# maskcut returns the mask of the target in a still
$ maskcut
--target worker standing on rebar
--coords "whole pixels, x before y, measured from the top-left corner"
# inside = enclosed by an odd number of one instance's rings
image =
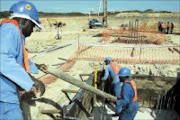
[[[117,112],[119,115],[119,119],[122,120],[133,120],[139,108],[139,104],[137,100],[137,90],[136,85],[134,81],[130,79],[131,73],[129,69],[125,67],[124,66],[121,70],[120,68],[119,74],[118,74],[120,78],[120,80],[124,82],[122,88],[121,95],[120,99],[117,100]]]
[[[20,102],[18,92],[18,88],[21,88],[28,92],[36,90],[42,90],[41,87],[42,87],[39,83],[32,80],[28,73],[38,73],[38,69],[34,63],[28,60],[28,53],[25,48],[25,38],[31,35],[36,24],[39,28],[41,28],[37,10],[36,10],[35,6],[31,3],[26,1],[20,1],[20,2],[13,4],[11,8],[10,9],[11,14],[10,19],[3,20],[0,26],[0,32],[1,36],[0,41],[0,92],[0,120],[23,120],[23,117],[22,112],[20,106]]]

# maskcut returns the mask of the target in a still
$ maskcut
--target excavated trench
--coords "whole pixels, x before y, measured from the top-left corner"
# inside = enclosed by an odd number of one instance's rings
[[[180,98],[180,73],[178,73],[177,77],[161,77],[157,76],[139,75],[133,75],[132,78],[136,82],[137,86],[138,98],[140,109],[137,114],[137,117],[138,115],[141,111],[141,115],[144,115],[144,118],[136,118],[135,120],[147,119],[143,109],[149,108],[152,111],[148,113],[149,116],[153,116],[151,120],[166,120],[164,119],[171,120],[179,120],[180,112],[179,104]],[[105,100],[98,96],[94,97],[95,95],[92,93],[86,90],[82,89],[81,88],[70,102],[69,104],[63,107],[58,107],[57,110],[42,112],[41,110],[41,114],[49,115],[48,119],[50,117],[55,120],[88,120],[86,119],[95,120],[118,120],[118,116],[115,115],[116,106],[115,103],[111,102],[105,102]],[[104,91],[108,93],[113,94],[113,88],[111,85],[111,79],[107,78],[109,79],[105,82],[104,89]],[[98,72],[98,89],[103,89],[102,85],[103,85],[100,80],[103,75],[103,72]],[[94,73],[88,78],[89,79],[85,82],[90,85],[93,85]],[[98,104],[94,102],[94,98],[97,98]],[[166,115],[165,119],[161,117],[161,114]],[[113,112],[109,113],[109,108]],[[28,116],[27,115],[27,120],[29,120]],[[56,106],[60,106],[57,104],[56,102]],[[28,112],[29,115],[29,111],[25,111]],[[45,99],[44,102],[46,101]]]
[[[179,120],[180,110],[178,100],[179,102],[180,96],[180,90],[178,89],[180,86],[180,81],[179,77],[175,78],[171,77],[148,76],[141,76],[135,75],[131,78],[136,81],[137,85],[138,93],[138,99],[140,106],[140,108],[149,108],[153,110],[160,111],[172,112],[171,114],[167,114],[167,119],[171,118],[174,120]],[[87,119],[98,120],[109,120],[113,119],[114,114],[109,114],[107,113],[107,109],[105,109],[105,105],[101,104],[101,106],[96,106],[93,102],[93,94],[89,92],[82,89],[81,89],[79,93],[77,94],[72,103],[68,105],[64,113],[64,119],[68,120],[77,119],[83,120]],[[110,83],[110,79],[108,79],[104,87],[105,92],[107,92],[113,94],[112,90],[109,89]],[[101,82],[99,81],[100,79],[103,75],[100,71],[98,74],[98,82],[99,80],[98,88],[102,90]],[[92,85],[94,76],[93,74],[88,80],[87,83],[88,84]],[[104,103],[102,98],[97,97],[98,101],[102,103]],[[155,115],[154,119],[156,119],[160,120],[162,119]],[[170,116],[173,115],[173,118]]]

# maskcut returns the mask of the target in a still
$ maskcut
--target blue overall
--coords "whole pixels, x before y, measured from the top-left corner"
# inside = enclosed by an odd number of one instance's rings
[[[122,90],[123,90],[122,93],[123,98],[119,100],[117,100],[117,113],[121,114],[120,115],[120,118],[118,119],[123,120],[133,120],[139,108],[139,103],[137,101],[133,102],[134,91],[133,88],[130,83],[124,83]],[[131,79],[127,80],[127,81],[131,81],[129,80]]]
[[[105,71],[104,77],[101,78],[101,81],[106,81],[109,75],[111,76],[109,77],[112,77],[113,82],[112,80],[112,85],[114,85],[114,89],[116,97],[119,98],[120,98],[121,88],[121,86],[122,82],[120,82],[119,77],[120,76],[116,75],[113,69],[110,64],[106,66]]]
[[[106,81],[109,75],[110,75],[110,76],[112,79],[113,81],[116,75],[113,69],[109,63],[107,66],[106,64],[104,76],[101,78],[101,81]]]
[[[18,87],[22,88],[23,89],[27,92],[31,90],[33,86],[34,82],[33,82],[28,74],[22,66],[23,64],[23,49],[22,40],[19,32],[17,27],[13,24],[9,23],[5,23],[0,26],[0,120],[22,120],[23,118],[22,116],[22,112],[20,108],[20,103],[18,93]],[[33,62],[30,62],[30,67],[31,73],[38,73],[38,69],[37,68]],[[24,37],[24,41],[25,43],[25,39]]]
[[[114,85],[115,96],[116,94],[117,99],[120,99],[121,95],[120,97],[121,89],[122,84],[123,86],[123,82],[121,82],[118,75],[117,74],[112,82],[113,86]]]

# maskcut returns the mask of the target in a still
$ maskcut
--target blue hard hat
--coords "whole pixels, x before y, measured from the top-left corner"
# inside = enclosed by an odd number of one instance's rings
[[[40,24],[41,23],[39,19],[38,12],[36,8],[31,2],[25,1],[19,1],[19,2],[12,5],[10,9],[10,12],[12,12],[12,15],[9,17],[12,18],[17,17],[29,19],[30,20],[34,23],[40,28],[42,28]]]
[[[128,76],[132,75],[131,74],[130,69],[129,69],[125,67],[124,67],[122,68],[121,68],[118,74],[118,75],[123,77]]]
[[[106,61],[111,61],[112,63],[113,59],[114,58],[109,57],[106,57],[105,60]]]
[[[110,57],[111,61],[113,61],[113,58]]]

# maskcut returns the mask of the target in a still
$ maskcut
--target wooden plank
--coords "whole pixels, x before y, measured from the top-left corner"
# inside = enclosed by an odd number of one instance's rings
[[[60,113],[60,110],[41,110],[41,113],[44,114],[50,114],[48,113],[55,114]]]
[[[47,70],[42,70],[45,72],[53,75],[71,84],[84,89],[93,93],[104,98],[109,99],[107,100],[115,102],[117,100],[116,97],[109,94],[93,87],[83,82],[80,82],[82,81],[76,79],[71,76],[70,76],[66,73],[64,73],[60,71],[59,70],[52,67],[48,67],[50,68],[47,68]]]
[[[72,93],[78,93],[79,91],[80,90],[75,90],[65,89],[60,90],[63,92]]]

